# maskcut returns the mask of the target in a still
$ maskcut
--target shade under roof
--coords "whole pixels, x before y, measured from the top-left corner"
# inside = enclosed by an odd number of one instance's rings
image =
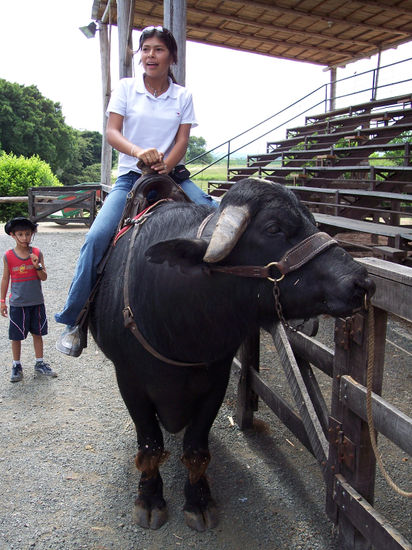
[[[369,57],[379,52],[412,40],[412,0],[262,0],[258,1],[246,0],[187,0],[187,39],[196,42],[256,53],[284,59],[300,61],[330,67],[342,66],[356,60]],[[163,24],[163,0],[135,0],[134,6],[133,29],[140,30],[146,26]],[[108,0],[93,0],[92,18],[99,21],[103,16]],[[117,24],[117,3],[112,0],[111,16],[113,24]]]

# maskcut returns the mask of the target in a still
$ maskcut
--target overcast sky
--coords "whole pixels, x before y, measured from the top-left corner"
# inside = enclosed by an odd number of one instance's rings
[[[87,40],[79,30],[79,26],[87,25],[91,20],[92,0],[71,0],[67,3],[56,0],[0,0],[2,11],[0,22],[0,78],[26,85],[35,84],[44,96],[61,104],[66,123],[75,128],[102,131],[102,100],[99,43],[98,37]],[[194,131],[194,135],[203,136],[211,148],[278,111],[317,87],[329,81],[329,73],[318,66],[283,60],[188,42],[187,49],[187,87],[193,92],[199,127]],[[381,64],[386,64],[412,56],[412,42],[395,50],[383,52]],[[376,56],[368,60],[351,64],[344,70],[338,70],[338,78],[377,67]],[[117,37],[115,31],[112,40],[112,86],[118,79],[117,56]],[[137,47],[137,32],[134,36],[134,46]]]

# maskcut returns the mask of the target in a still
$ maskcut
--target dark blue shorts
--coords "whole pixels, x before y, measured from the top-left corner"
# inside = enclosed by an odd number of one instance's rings
[[[48,332],[48,327],[44,303],[39,305],[27,306],[9,306],[9,317],[10,321],[9,330],[9,340],[25,340],[29,332],[35,335],[46,335]]]

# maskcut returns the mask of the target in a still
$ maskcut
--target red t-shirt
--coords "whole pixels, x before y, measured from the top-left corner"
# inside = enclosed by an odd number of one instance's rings
[[[40,304],[44,302],[41,286],[41,282],[37,275],[36,270],[31,260],[30,256],[24,259],[19,257],[12,248],[5,253],[5,258],[9,269],[11,281],[11,291],[9,297],[9,303],[13,306],[27,306]],[[31,247],[30,250],[40,258],[42,253],[39,248]]]

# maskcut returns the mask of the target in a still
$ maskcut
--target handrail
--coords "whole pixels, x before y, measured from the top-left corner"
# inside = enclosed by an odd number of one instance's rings
[[[377,81],[376,72],[379,70],[375,68],[330,82],[322,85],[270,116],[207,151],[188,160],[185,164],[191,164],[221,148],[226,146],[227,152],[199,170],[191,175],[194,177],[226,158],[227,160],[227,173],[229,173],[230,161],[231,156],[241,150],[294,120],[313,110],[320,105],[325,104],[325,112],[328,112],[329,93],[328,91],[338,84],[367,75],[372,73],[372,86],[351,92],[336,96],[335,100],[339,100],[371,91],[373,95],[372,99],[376,102],[377,91],[409,82],[412,82],[412,78],[405,79],[395,82],[385,83],[377,86]],[[258,136],[237,147],[233,148],[234,141],[284,113],[323,90],[324,94],[323,99],[304,109],[304,110],[279,124],[272,127]],[[403,60],[394,62],[379,68],[380,72],[393,66],[412,61],[412,57]]]

